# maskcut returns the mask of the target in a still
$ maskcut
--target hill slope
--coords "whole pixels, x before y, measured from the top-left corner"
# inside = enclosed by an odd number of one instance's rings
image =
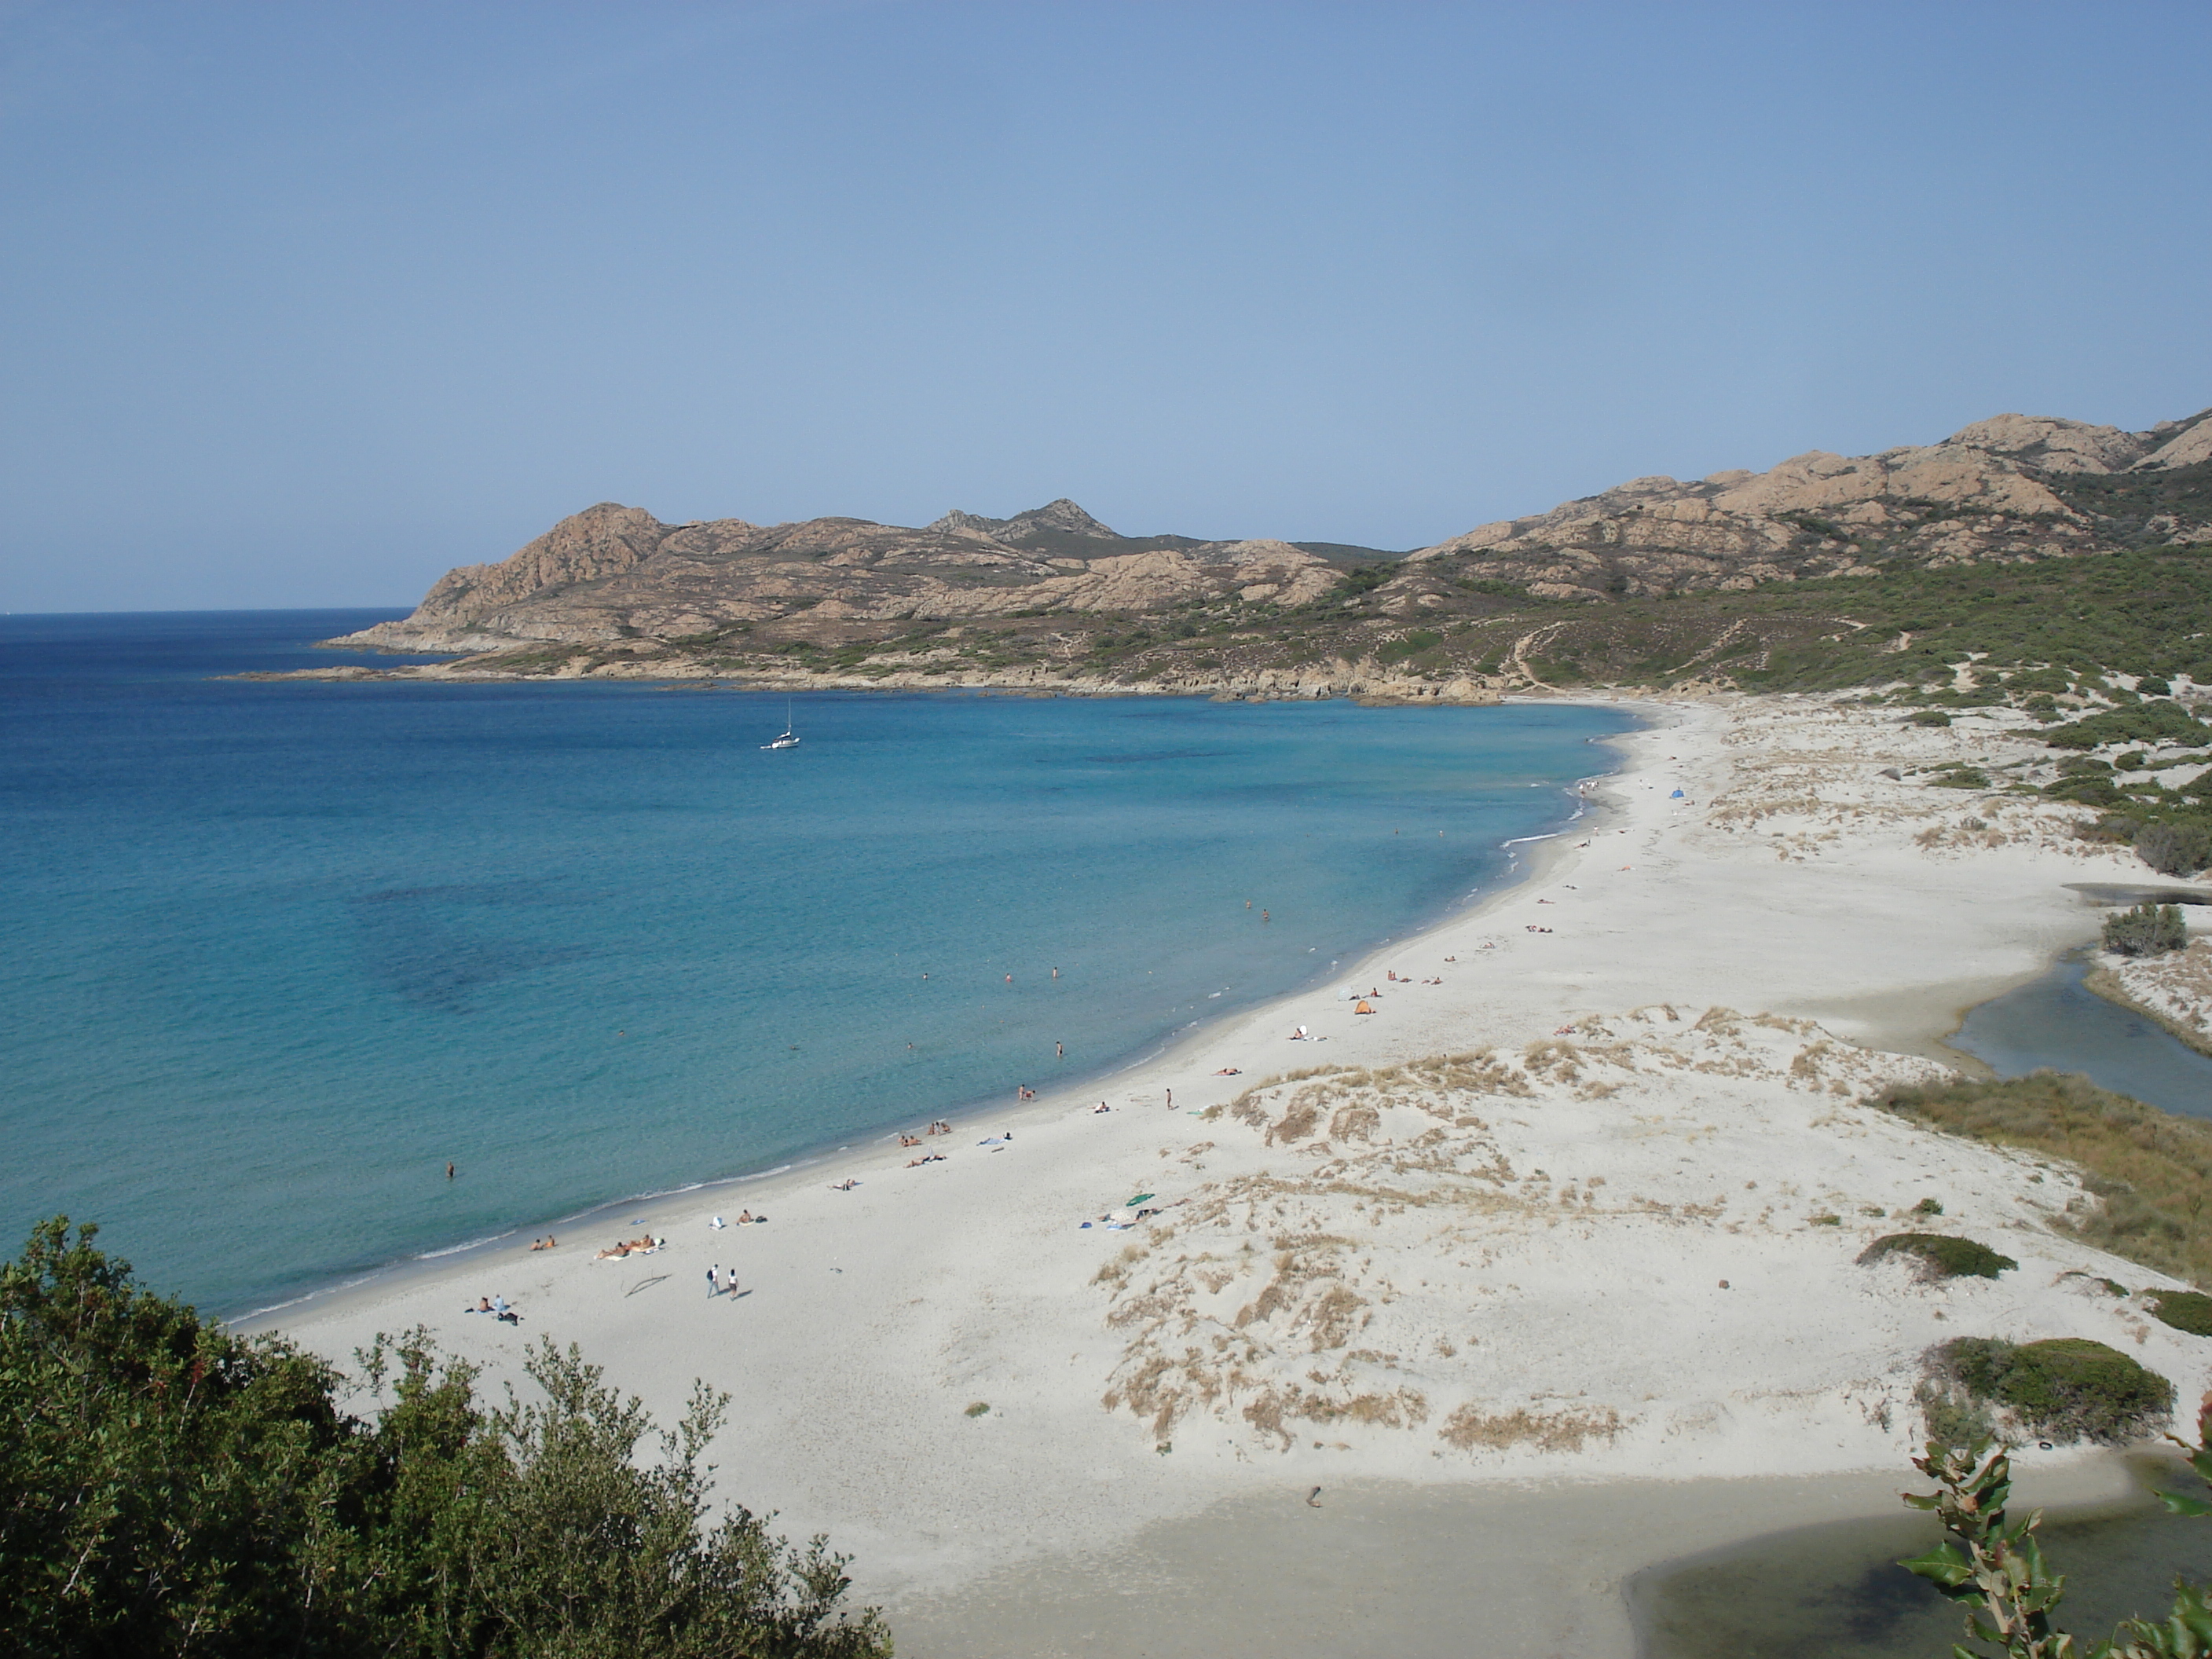
[[[2212,412],[2141,432],[2012,414],[1975,423],[1937,444],[1850,459],[1814,452],[1762,472],[1637,480],[1541,514],[1491,524],[1407,556],[1328,544],[1122,536],[1066,499],[1001,520],[956,510],[919,529],[834,517],[767,527],[735,519],[668,526],[638,508],[604,503],[572,516],[503,562],[449,571],[411,616],[331,643],[462,654],[460,664],[394,673],[771,678],[779,683],[982,684],[1309,696],[1329,690],[1458,698],[1563,683],[1832,684],[1918,678],[1978,649],[2005,662],[2212,675],[2200,561],[2172,546],[2212,538]]]
[[[1733,470],[1688,483],[1665,477],[1642,477],[1541,514],[1488,524],[1412,556],[1416,560],[1478,558],[1486,574],[1545,597],[1589,599],[1753,586],[1766,581],[1857,574],[1899,560],[1929,567],[2064,556],[2201,538],[2212,529],[2212,411],[2140,433],[2052,418],[2005,415],[1971,425],[1937,444],[1853,458],[1813,451],[1759,473]]]

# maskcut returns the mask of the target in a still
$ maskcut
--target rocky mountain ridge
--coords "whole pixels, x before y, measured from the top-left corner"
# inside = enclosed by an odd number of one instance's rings
[[[2139,433],[2072,421],[2009,414],[1976,422],[1932,446],[1897,447],[1863,458],[1808,451],[1761,473],[1734,469],[1689,482],[1662,476],[1641,477],[1533,516],[1492,522],[1409,556],[1409,563],[1447,559],[1479,562],[1484,574],[1542,597],[1587,599],[1753,587],[1766,582],[1866,574],[1898,561],[1924,567],[2061,556],[2202,538],[2212,530],[2212,410]],[[2134,474],[2134,491],[2098,485]]]
[[[1203,542],[1188,537],[1123,538],[1066,499],[1002,520],[954,511],[920,530],[836,517],[766,527],[734,519],[666,526],[642,510],[606,501],[571,515],[501,563],[459,567],[440,580],[411,616],[331,643],[414,651],[489,652],[533,643],[713,638],[803,616],[807,625],[932,623],[1004,615],[1144,611],[1225,597],[1295,607],[1334,589],[1340,573],[1328,559],[1276,539]]]
[[[1853,458],[1819,453],[1692,481],[1650,477],[1404,555],[1332,544],[1123,536],[1065,498],[1001,520],[957,509],[918,529],[836,517],[766,526],[736,519],[666,525],[639,508],[605,502],[569,517],[503,562],[451,570],[410,616],[330,644],[454,654],[451,665],[320,671],[335,676],[738,678],[748,684],[960,684],[1317,696],[1331,688],[1450,700],[1574,680],[1670,684],[1698,677],[1814,673],[1814,661],[1865,656],[1875,616],[1896,611],[1894,651],[1919,650],[1982,603],[2002,569],[2045,573],[2059,584],[2156,581],[2118,568],[2138,550],[2212,542],[2212,412],[2142,431],[2012,414],[1975,423],[1936,443]],[[1963,585],[1942,580],[1970,570],[1990,573]]]

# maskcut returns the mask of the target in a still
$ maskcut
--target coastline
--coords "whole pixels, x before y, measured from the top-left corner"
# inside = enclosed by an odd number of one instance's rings
[[[2059,1275],[2112,1268],[2049,1225],[2076,1188],[2063,1171],[1911,1128],[1854,1102],[1883,1079],[1933,1075],[1929,1061],[1874,1049],[1906,1006],[1948,1006],[1948,988],[2028,977],[2096,927],[2066,879],[2122,872],[2117,854],[2075,838],[2066,810],[1886,781],[1879,768],[2007,741],[1995,723],[1929,731],[1815,698],[1626,702],[1655,723],[1611,740],[1626,757],[1591,793],[1606,816],[1540,847],[1510,886],[1329,976],[1385,991],[1366,1018],[1321,986],[1212,1021],[1110,1079],[1109,1115],[1066,1090],[957,1127],[944,1164],[917,1169],[875,1145],[752,1184],[744,1200],[775,1218],[768,1227],[708,1231],[719,1198],[696,1191],[661,1202],[665,1253],[622,1262],[520,1248],[263,1322],[341,1361],[374,1331],[421,1323],[499,1381],[538,1336],[580,1342],[615,1384],[670,1416],[696,1375],[736,1395],[735,1417],[715,1449],[726,1495],[853,1554],[858,1594],[935,1633],[908,1652],[986,1652],[987,1585],[1026,1563],[1072,1577],[1222,1504],[1300,1505],[1310,1486],[1460,1496],[1488,1516],[1538,1515],[1559,1492],[1613,1492],[1620,1482],[1799,1480],[1750,1530],[1826,1517],[1839,1479],[1893,1494],[1903,1480],[1917,1355],[1945,1333],[2100,1334],[2136,1315],[2074,1295]],[[1948,1200],[1950,1225],[1996,1237],[2025,1264],[2002,1285],[1921,1291],[1850,1265],[1869,1237],[1933,1188]],[[1648,1512],[1599,1569],[1553,1568],[1527,1650],[1621,1651],[1620,1575],[1684,1550],[1669,1514]],[[1403,1185],[1408,1149],[1454,1134],[1514,1181],[1462,1212],[1358,1197]],[[2145,1326],[2142,1352],[2187,1395],[2212,1378],[2179,1339]],[[1344,1097],[1334,1127],[1291,1131],[1301,1071]],[[2109,1458],[2067,1451],[2023,1455],[2023,1478],[2099,1480]],[[1489,1053],[1492,1081],[1466,1094],[1419,1056]],[[519,1331],[458,1313],[495,1290],[522,1309]],[[1347,1297],[1378,1335],[1337,1336],[1316,1322]],[[1200,1340],[1240,1345],[1234,1376],[1206,1381]],[[746,1295],[706,1299],[707,1264],[735,1265]],[[1295,1577],[1344,1547],[1315,1534],[1316,1555],[1275,1564]],[[1089,1650],[1072,1625],[1027,1650]],[[1123,1231],[1137,1198],[1157,1194],[1162,1214]],[[1272,1229],[1279,1291],[1257,1293]],[[1131,1389],[1165,1403],[1149,1427]],[[1285,1652],[1338,1652],[1317,1634]]]
[[[886,1122],[793,1151],[767,1165],[641,1194],[598,1200],[563,1216],[537,1218],[489,1237],[459,1241],[379,1264],[272,1303],[225,1316],[223,1323],[245,1333],[276,1329],[312,1308],[319,1316],[355,1299],[381,1295],[496,1257],[525,1235],[541,1228],[550,1234],[590,1226],[614,1229],[642,1223],[658,1226],[672,1215],[685,1215],[708,1195],[736,1193],[759,1182],[789,1177],[794,1182],[816,1166],[848,1153],[885,1151],[907,1125]],[[1182,1048],[1203,1043],[1210,1030],[1222,1021],[1261,1016],[1316,994],[1395,945],[1413,947],[1434,933],[1509,901],[1517,888],[1542,880],[1572,827],[1585,819],[1601,821],[1608,805],[1583,786],[1601,786],[1611,772],[1583,775],[1567,794],[1573,804],[1556,830],[1509,839],[1492,850],[1507,853],[1507,863],[1491,890],[1449,902],[1401,939],[1381,939],[1350,966],[1317,969],[1304,985],[1245,1006],[1228,1007],[1156,1035],[1100,1069],[1075,1076],[1024,1103],[979,1098],[943,1109],[963,1126],[989,1135],[1103,1091],[1110,1097],[1116,1079],[1149,1066],[1174,1066]],[[1644,729],[1639,726],[1611,737],[1587,740],[1626,763],[1616,745]],[[1571,700],[1519,697],[1522,703]]]

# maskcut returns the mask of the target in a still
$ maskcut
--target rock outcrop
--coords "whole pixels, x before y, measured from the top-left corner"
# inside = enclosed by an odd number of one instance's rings
[[[1938,443],[1856,458],[1810,451],[1761,472],[1727,471],[1695,481],[1644,477],[1543,514],[1492,523],[1404,557],[1330,544],[1123,536],[1066,498],[1000,520],[955,509],[921,529],[836,517],[765,526],[734,518],[670,526],[636,508],[605,502],[569,517],[501,563],[459,567],[440,580],[411,616],[331,643],[394,649],[546,658],[508,665],[538,672],[575,647],[705,660],[810,648],[830,652],[995,618],[1024,634],[1025,651],[1042,650],[1054,617],[1127,618],[1177,639],[1330,599],[1329,624],[1446,618],[1502,595],[1577,600],[1752,588],[1771,581],[1872,574],[1881,568],[2018,561],[2212,538],[2212,410],[2142,432],[2010,413],[1973,423]]]
[[[835,517],[765,527],[735,519],[667,526],[641,510],[605,502],[569,517],[501,563],[460,567],[440,580],[412,615],[331,642],[389,649],[477,653],[518,647],[644,639],[682,643],[805,616],[810,623],[928,623],[1015,614],[1148,612],[1228,596],[1294,606],[1329,592],[1339,574],[1327,560],[1281,541],[1124,538],[1065,499],[1005,520],[955,512],[920,530]]]
[[[2098,485],[2124,474],[2174,474],[2212,459],[2212,411],[2136,433],[2061,419],[2006,414],[1968,426],[1937,444],[1850,458],[1814,450],[1761,472],[1724,471],[1695,481],[1646,476],[1538,515],[1491,523],[1409,556],[1408,589],[1420,586],[1419,564],[1455,558],[1540,597],[1589,598],[1750,587],[1771,580],[1862,574],[1891,560],[1929,566],[2072,555],[2212,533],[2212,508],[2181,490],[2180,511],[2116,514],[2115,503],[2128,493]]]

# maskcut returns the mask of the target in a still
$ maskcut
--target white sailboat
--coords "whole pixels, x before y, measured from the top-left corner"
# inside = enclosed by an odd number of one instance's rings
[[[763,750],[786,750],[798,746],[800,740],[794,732],[791,710],[791,701],[787,699],[787,728],[769,744],[761,746]]]

